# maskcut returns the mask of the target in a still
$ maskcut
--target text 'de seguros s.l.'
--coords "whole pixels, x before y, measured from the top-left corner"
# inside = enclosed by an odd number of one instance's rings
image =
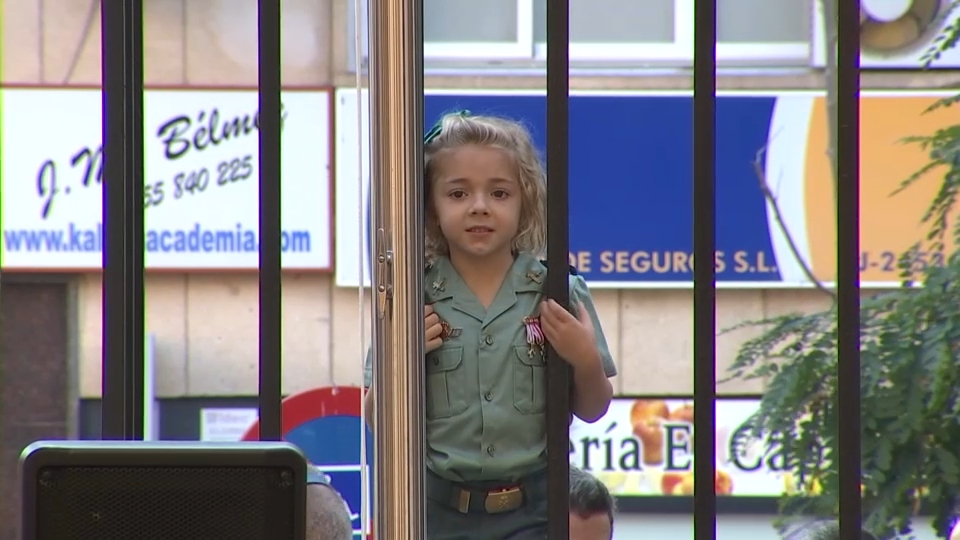
[[[588,274],[592,273],[611,274],[681,274],[693,272],[694,256],[692,252],[667,250],[653,251],[642,250],[632,251],[605,250],[597,252],[591,251],[574,251],[569,254],[569,262],[579,273]],[[731,252],[717,250],[714,255],[715,273],[758,274],[777,273],[774,255],[761,251],[753,251],[739,250]]]

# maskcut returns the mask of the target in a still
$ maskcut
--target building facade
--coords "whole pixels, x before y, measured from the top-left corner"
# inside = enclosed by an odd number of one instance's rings
[[[318,135],[316,152],[329,154],[323,175],[328,200],[300,211],[325,215],[327,260],[288,269],[283,280],[283,387],[286,394],[317,386],[360,384],[363,344],[358,290],[337,276],[345,246],[360,246],[361,234],[339,230],[344,219],[352,219],[358,200],[340,197],[351,184],[342,180],[341,152],[358,153],[339,132],[337,95],[350,95],[367,66],[365,12],[356,13],[352,0],[283,0],[283,82],[287,87],[329,97],[327,141]],[[0,477],[7,478],[19,449],[36,438],[74,436],[79,433],[77,401],[100,397],[101,290],[99,273],[80,264],[32,263],[28,254],[16,259],[7,246],[3,265],[1,358],[4,407],[0,416],[4,455]],[[204,263],[195,268],[150,269],[146,279],[146,326],[155,339],[156,391],[167,399],[256,395],[257,388],[257,274],[246,263],[226,268]],[[614,91],[627,95],[682,95],[691,88],[693,0],[571,0],[571,88],[576,92]],[[533,92],[544,89],[545,0],[425,0],[426,88],[451,94]],[[255,89],[257,81],[256,0],[145,0],[145,82],[152,90],[220,92]],[[828,82],[823,66],[824,28],[812,0],[719,0],[718,88],[762,95],[821,93]],[[593,292],[610,346],[620,368],[614,387],[619,395],[692,395],[692,295],[688,283],[658,284],[633,277],[629,283],[598,286]],[[87,92],[100,83],[99,3],[94,0],[6,0],[3,4],[2,82],[5,90]],[[957,86],[957,72],[918,69],[923,47],[943,22],[927,16],[933,2],[915,1],[908,14],[876,14],[865,0],[864,45],[886,54],[865,53],[862,87],[879,91],[936,91]],[[766,285],[726,283],[716,296],[719,328],[783,313],[825,308],[830,298],[805,282],[783,278]],[[721,378],[751,330],[742,330],[718,337],[717,365]],[[718,392],[725,395],[758,394],[764,381],[720,383]],[[3,124],[5,146],[30,128]],[[100,129],[65,118],[58,130]],[[829,212],[824,210],[826,229],[810,223],[807,235],[830,233]],[[895,26],[907,15],[919,22],[914,33]],[[902,122],[888,129],[891,140],[916,133],[898,132]],[[960,64],[960,59],[946,55],[935,68]],[[4,147],[3,160],[17,160],[18,153]],[[4,176],[5,213],[12,199]],[[884,279],[865,280],[865,287],[882,287]],[[829,256],[823,256],[817,267],[829,268]],[[44,191],[44,184],[23,189]],[[591,264],[573,255],[576,264]]]

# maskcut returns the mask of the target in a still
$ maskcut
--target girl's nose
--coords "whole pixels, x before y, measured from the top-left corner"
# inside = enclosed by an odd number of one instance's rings
[[[486,197],[481,195],[473,198],[471,208],[471,213],[477,214],[486,213],[488,212],[488,207]]]

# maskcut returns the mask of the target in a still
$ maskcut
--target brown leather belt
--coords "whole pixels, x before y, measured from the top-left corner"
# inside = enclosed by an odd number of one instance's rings
[[[430,499],[448,506],[464,514],[473,513],[499,514],[519,509],[529,497],[545,497],[546,472],[538,473],[517,482],[495,485],[491,483],[456,483],[445,479],[428,470],[425,479],[426,496]]]

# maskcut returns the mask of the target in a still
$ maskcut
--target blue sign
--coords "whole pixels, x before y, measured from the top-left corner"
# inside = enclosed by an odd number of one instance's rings
[[[571,262],[589,282],[688,282],[692,279],[693,215],[693,113],[691,96],[575,95],[570,98],[569,213],[569,243]],[[717,281],[781,281],[768,224],[767,207],[753,163],[766,144],[777,97],[723,97],[717,101],[716,179],[716,203]],[[475,114],[488,114],[519,120],[528,127],[542,152],[546,144],[546,100],[544,95],[454,95],[428,94],[425,99],[425,125],[427,130],[446,112],[466,109]]]
[[[360,415],[360,406],[363,394],[359,387],[325,387],[308,390],[285,398],[282,404],[283,439],[296,445],[306,456],[310,463],[329,476],[332,487],[337,490],[348,506],[355,536],[363,536],[366,532],[361,521],[363,502],[361,455],[361,430],[365,430],[366,442],[366,461],[368,472],[368,492],[372,498],[373,453],[373,436]],[[256,440],[260,430],[257,421],[244,436],[242,440]],[[371,499],[368,499],[365,515],[371,520]]]
[[[592,286],[611,288],[666,288],[690,286],[693,276],[694,213],[693,208],[693,101],[691,93],[647,91],[623,92],[573,92],[569,99],[568,205],[569,261]],[[836,271],[836,207],[825,96],[819,92],[778,91],[774,92],[724,92],[716,98],[715,151],[715,252],[712,259],[718,282],[732,287],[811,286],[811,276],[822,283],[834,282]],[[861,96],[865,133],[872,134],[861,142],[861,174],[871,180],[864,184],[861,203],[861,280],[875,287],[901,286],[897,258],[928,234],[922,217],[941,180],[930,170],[916,188],[892,195],[904,180],[930,164],[927,148],[903,142],[904,137],[948,128],[954,120],[948,111],[939,116],[922,114],[946,94],[905,93],[901,95],[878,94]],[[360,254],[363,238],[355,216],[358,202],[345,193],[359,192],[357,163],[367,163],[368,151],[355,132],[357,110],[365,105],[346,89],[339,95],[337,156],[338,230],[336,277],[338,286],[354,287],[360,283]],[[525,123],[538,150],[546,153],[546,99],[543,93],[493,90],[458,93],[427,91],[424,99],[426,131],[445,113],[468,110],[475,115],[492,115]],[[942,264],[936,253],[920,253],[923,264]],[[922,116],[926,127],[916,125]]]
[[[362,483],[360,460],[360,429],[363,422],[358,416],[333,416],[316,419],[290,431],[284,438],[301,448],[313,464],[330,477],[332,486],[336,489],[347,504],[350,510],[355,535],[361,535]],[[372,434],[367,430],[367,463],[368,470],[372,476],[373,441]],[[368,476],[369,492],[372,498],[372,477]],[[371,506],[368,501],[366,517],[371,518]]]

